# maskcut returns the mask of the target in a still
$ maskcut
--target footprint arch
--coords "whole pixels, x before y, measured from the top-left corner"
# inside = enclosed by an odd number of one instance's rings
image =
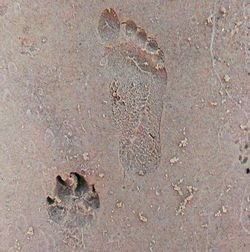
[[[167,82],[167,75],[164,62],[164,55],[157,42],[154,38],[148,36],[145,30],[137,25],[133,20],[128,20],[120,23],[117,13],[112,9],[105,9],[100,16],[98,26],[98,31],[102,40],[105,44],[106,50],[107,64],[104,71],[110,81],[109,86],[109,90],[112,106],[112,117],[120,132],[119,147],[119,159],[124,169],[129,172],[137,172],[141,170],[148,172],[155,170],[159,164],[161,156],[160,127],[163,107],[163,97],[165,93]]]

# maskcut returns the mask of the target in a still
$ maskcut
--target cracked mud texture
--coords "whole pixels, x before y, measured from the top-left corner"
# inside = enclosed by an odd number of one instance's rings
[[[219,0],[113,1],[67,1],[37,0],[19,1],[2,0],[0,4],[0,159],[0,251],[89,251],[158,251],[246,251],[250,250],[249,202],[250,192],[249,155],[250,103],[249,75],[250,71],[249,29],[250,4],[248,0],[228,1]],[[89,211],[96,216],[92,220],[80,219],[81,227],[65,225],[75,206],[84,202],[84,208],[89,204],[75,196],[74,187],[70,188],[69,201],[53,194],[57,176],[61,175],[62,181],[69,181],[63,176],[73,171],[84,177],[94,188],[100,199],[100,207]],[[156,156],[144,163],[138,162],[134,153],[143,153],[136,139],[141,139],[146,154],[154,144]],[[69,214],[63,219],[58,215],[49,216],[48,209],[56,206],[66,208]],[[167,69],[167,84],[152,65],[156,61]],[[83,199],[93,191],[89,185]],[[51,206],[46,201],[47,195],[51,197]],[[144,127],[136,127],[140,119]],[[131,159],[126,158],[132,149]]]

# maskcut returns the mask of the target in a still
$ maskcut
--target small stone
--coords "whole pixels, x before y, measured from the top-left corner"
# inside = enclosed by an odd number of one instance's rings
[[[219,210],[216,214],[215,212],[215,217],[217,217],[221,216],[221,210]]]
[[[188,203],[191,202],[192,198],[193,200],[194,194],[192,194],[198,190],[198,189],[192,186],[187,186],[187,190],[189,194],[189,196],[188,194],[185,198],[180,204],[177,210],[176,211],[176,215],[184,215],[184,211]],[[179,181],[178,183],[180,183]]]
[[[61,203],[61,199],[56,196],[55,195],[55,200],[57,203]]]
[[[29,227],[27,233],[28,235],[32,236],[34,234],[34,230],[33,227]]]
[[[206,20],[206,24],[210,26],[212,26],[213,22],[213,15],[210,15]]]
[[[159,196],[160,195],[160,191],[156,190],[155,192],[156,196]]]
[[[184,139],[180,141],[179,146],[180,147],[186,147],[188,143],[188,139],[185,137]]]
[[[215,107],[219,104],[216,102],[210,102],[210,105],[214,107]]]
[[[232,186],[230,185],[228,185],[226,191],[227,192],[229,192],[231,190]]]
[[[89,154],[86,152],[81,155],[83,155],[83,159],[86,161],[90,160],[89,159]]]
[[[187,191],[191,194],[194,192],[198,191],[198,188],[194,187],[189,185],[188,187],[187,185]]]
[[[225,206],[222,206],[222,211],[223,213],[227,213],[227,210]]]
[[[67,135],[68,137],[72,137],[73,135],[74,134],[70,131],[68,131]]]
[[[246,125],[240,124],[239,127],[243,130],[248,131],[248,126]]]
[[[227,210],[225,206],[222,206],[220,210],[217,211],[217,213],[215,213],[215,217],[223,216],[221,215],[227,213]]]
[[[179,160],[179,158],[175,156],[176,157],[174,157],[170,159],[170,163],[171,165],[175,165]]]
[[[144,216],[143,213],[142,214],[140,211],[139,216],[140,221],[145,223],[146,221],[147,223],[147,217]]]
[[[99,177],[102,178],[104,177],[104,173],[99,173]]]
[[[223,78],[223,79],[227,84],[230,80],[230,76],[227,74],[225,74]]]
[[[139,170],[138,175],[140,176],[144,176],[145,174],[146,173],[142,170]]]
[[[181,197],[183,194],[183,193],[179,185],[175,184],[172,184],[173,189],[178,192],[178,193]]]
[[[108,49],[112,49],[114,47],[110,44],[108,44],[104,46],[106,47],[104,48]]]
[[[41,41],[44,45],[47,41],[47,38],[43,36],[41,39]]]
[[[227,14],[227,11],[225,7],[221,6],[220,10],[220,14],[221,13],[223,17]]]
[[[237,21],[239,22],[236,22],[235,26],[238,27],[242,25],[244,23],[241,21]]]
[[[180,196],[184,195],[183,194],[182,190],[180,186],[182,184],[183,180],[184,179],[180,179],[177,183],[177,184],[172,183],[172,186],[175,191],[177,191]]]
[[[124,205],[125,204],[121,201],[118,201],[116,204],[117,209],[118,208],[122,208]]]

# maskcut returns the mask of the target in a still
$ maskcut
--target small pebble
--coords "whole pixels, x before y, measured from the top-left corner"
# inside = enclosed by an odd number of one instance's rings
[[[33,227],[29,227],[27,233],[28,235],[32,236],[34,233]]]
[[[220,9],[220,13],[221,13],[223,17],[227,14],[227,12],[226,8],[222,6]]]
[[[212,26],[213,22],[213,16],[211,15],[206,19],[206,23],[208,26]]]
[[[145,174],[146,173],[142,170],[139,170],[138,175],[140,176],[144,176]]]
[[[90,160],[89,159],[89,155],[87,152],[82,154],[83,155],[83,159],[86,161]]]
[[[174,157],[169,160],[171,165],[175,165],[179,160],[179,158],[175,156],[176,157]]]
[[[147,218],[143,215],[144,214],[140,212],[139,215],[139,217],[140,221],[145,223],[146,221],[147,223]]]
[[[223,213],[227,213],[227,210],[225,206],[222,206],[222,211]]]
[[[188,139],[185,137],[184,139],[180,141],[179,146],[180,147],[186,147],[188,143]]]
[[[223,79],[227,84],[230,80],[230,76],[227,74],[225,74],[223,78]]]
[[[121,201],[118,201],[116,204],[117,209],[118,208],[122,208],[124,205],[125,204]]]
[[[99,173],[99,177],[102,178],[104,177],[104,173]]]
[[[46,37],[42,37],[41,40],[41,41],[44,45],[47,41],[47,38]]]

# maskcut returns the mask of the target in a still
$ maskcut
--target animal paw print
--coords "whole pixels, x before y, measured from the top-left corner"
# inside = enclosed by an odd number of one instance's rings
[[[56,178],[56,186],[54,192],[54,197],[49,196],[47,197],[48,209],[48,214],[51,220],[56,223],[59,224],[67,238],[77,239],[77,234],[79,231],[79,241],[80,239],[80,231],[87,228],[91,226],[96,217],[96,211],[100,206],[100,202],[99,197],[95,189],[94,185],[89,185],[83,176],[75,172],[71,172],[64,180],[59,174]],[[72,232],[75,237],[71,237]],[[75,240],[75,244],[77,243]]]

